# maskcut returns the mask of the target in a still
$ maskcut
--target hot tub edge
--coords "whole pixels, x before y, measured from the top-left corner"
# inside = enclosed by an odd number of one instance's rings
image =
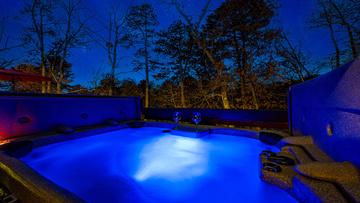
[[[84,202],[81,198],[69,191],[59,186],[41,175],[17,158],[13,157],[6,153],[6,144],[0,147],[0,171],[2,172],[0,176],[3,185],[19,199],[24,202]],[[68,134],[64,133],[50,133],[36,134],[12,140],[17,142],[24,141],[32,141],[34,148],[65,141],[96,135],[100,133],[105,133],[123,129],[130,128],[129,123],[134,122],[141,122],[143,127],[154,127],[167,128],[171,129],[175,127],[175,123],[166,122],[144,121],[133,121],[122,123],[116,126],[109,126],[99,125],[80,129],[76,129],[76,132]],[[203,129],[208,129],[212,133],[229,135],[234,136],[240,136],[253,139],[258,139],[258,132],[250,130],[235,128],[231,128],[211,126],[199,126]],[[184,124],[183,127],[195,129],[195,125],[188,124]]]
[[[22,202],[64,202],[75,203],[84,202],[83,200],[74,194],[69,191],[62,188],[51,181],[45,178],[27,166],[19,160],[4,153],[5,152],[0,152],[0,176],[1,182],[3,189],[9,191],[9,195],[11,195],[16,198]]]

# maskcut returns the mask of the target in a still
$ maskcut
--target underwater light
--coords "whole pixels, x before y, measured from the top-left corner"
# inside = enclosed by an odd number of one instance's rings
[[[201,140],[192,138],[169,135],[161,138],[144,147],[144,149],[141,153],[140,167],[134,176],[135,179],[139,181],[144,181],[150,178],[161,178],[169,180],[178,180],[201,176],[207,171],[207,159],[208,157],[205,143]]]

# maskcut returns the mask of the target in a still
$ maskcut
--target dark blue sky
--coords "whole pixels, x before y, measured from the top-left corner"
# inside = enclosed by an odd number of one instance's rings
[[[285,31],[293,42],[298,45],[315,61],[319,61],[331,53],[331,46],[327,31],[309,29],[308,22],[311,15],[314,11],[316,0],[279,0],[280,6],[277,17],[274,20],[274,25],[280,25]],[[105,73],[110,70],[107,59],[105,50],[94,44],[72,50],[71,56],[69,60],[73,65],[73,69],[75,76],[73,84],[80,84],[88,86],[97,73]],[[174,21],[180,18],[175,10],[171,7],[158,3],[162,0],[84,0],[92,16],[95,16],[96,22],[91,25],[93,29],[100,32],[104,29],[102,23],[106,21],[106,14],[109,8],[114,2],[120,6],[124,12],[128,6],[144,3],[149,3],[153,5],[156,11],[160,24],[159,29],[164,29]],[[138,81],[144,78],[143,72],[133,72],[131,63],[132,59],[132,50],[121,49],[121,60],[120,66],[117,71],[119,79],[131,78]],[[0,15],[8,17],[17,16],[25,0],[0,0]],[[22,21],[12,18],[7,24],[7,28],[13,42],[19,39],[21,35]],[[200,13],[202,7],[205,0],[183,0],[187,6],[186,7],[187,12],[194,16]],[[211,8],[214,9],[220,5],[223,0],[213,0]],[[19,55],[22,51],[18,50],[9,54]],[[26,61],[26,57],[19,60]]]

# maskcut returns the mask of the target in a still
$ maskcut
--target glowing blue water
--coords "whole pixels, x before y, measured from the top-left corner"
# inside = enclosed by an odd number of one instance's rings
[[[162,132],[162,128],[142,128],[140,129],[128,129],[45,146],[35,149],[22,160],[45,177],[89,202],[277,202],[296,202],[286,192],[274,186],[262,182],[259,177],[259,167],[258,154],[265,149],[276,150],[253,139],[217,134],[213,134],[208,138],[201,139],[177,136]]]

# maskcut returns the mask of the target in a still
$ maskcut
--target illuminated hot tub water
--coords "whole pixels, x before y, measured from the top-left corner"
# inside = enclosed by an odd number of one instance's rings
[[[89,202],[278,202],[296,202],[293,198],[284,191],[276,187],[263,182],[259,179],[259,163],[258,156],[262,150],[267,149],[276,151],[276,149],[263,144],[257,140],[241,137],[218,134],[213,134],[206,138],[193,138],[174,135],[170,133],[163,133],[164,128],[147,128],[127,129],[54,144],[34,149],[31,153],[20,159],[45,177]]]

